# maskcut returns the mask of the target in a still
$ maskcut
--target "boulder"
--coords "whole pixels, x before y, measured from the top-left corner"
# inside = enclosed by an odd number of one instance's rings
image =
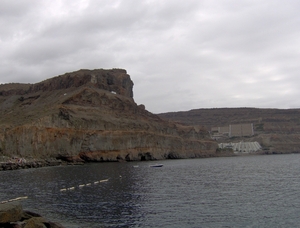
[[[0,224],[3,223],[15,222],[21,219],[22,217],[23,209],[22,211],[22,206],[20,203],[14,202],[9,202],[11,203],[0,204]]]
[[[24,228],[64,228],[63,226],[57,223],[55,223],[51,222],[46,219],[42,217],[33,217],[28,220],[27,220],[25,225]]]
[[[4,203],[0,203],[0,228],[64,228],[61,224],[55,223],[48,220],[44,218],[40,215],[36,213],[27,211],[23,211],[22,206],[20,203],[14,202],[8,202]]]
[[[24,225],[24,228],[46,228],[48,227],[44,224],[48,222],[45,218],[41,217],[32,217],[34,218],[29,218],[31,219],[27,220],[25,227]]]
[[[22,216],[22,220],[26,220],[30,219],[34,217],[43,217],[39,214],[34,212],[29,211],[25,211],[24,209]]]

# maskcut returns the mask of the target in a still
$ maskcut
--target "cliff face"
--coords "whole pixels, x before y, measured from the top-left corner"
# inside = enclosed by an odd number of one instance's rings
[[[213,127],[219,127],[231,124],[253,123],[254,133],[254,137],[234,138],[219,141],[224,142],[253,141],[258,141],[263,147],[265,153],[300,153],[300,109],[269,109],[247,108],[216,108],[214,109],[197,109],[185,112],[176,112],[159,114],[160,117],[166,119],[180,122],[191,125],[200,125],[209,130]]]
[[[0,86],[0,155],[41,158],[56,157],[62,157],[80,160],[94,161],[141,160],[176,158],[186,158],[215,156],[217,144],[209,138],[208,132],[203,128],[197,128],[181,125],[174,122],[166,121],[147,111],[143,105],[137,105],[133,99],[133,83],[125,70],[120,69],[106,70],[101,69],[97,70],[81,70],[52,78],[36,84],[6,84]]]

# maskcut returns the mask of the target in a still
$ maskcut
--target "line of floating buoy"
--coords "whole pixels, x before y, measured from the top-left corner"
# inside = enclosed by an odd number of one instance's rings
[[[0,204],[2,204],[15,201],[26,199],[29,197],[27,196],[23,197],[18,197],[14,199],[12,199],[5,201],[1,201]]]
[[[110,179],[103,179],[105,180],[101,180],[98,182],[103,183],[101,182],[106,182]]]
[[[60,192],[68,191],[73,190],[75,190],[75,187],[71,187],[67,188],[64,188],[60,189]],[[93,182],[94,185],[97,184],[105,182],[106,182],[110,179],[105,179],[101,180]],[[86,186],[91,186],[92,184],[93,183],[88,183],[86,184],[81,184],[77,186],[80,188],[82,188]]]
[[[71,188],[66,188],[60,189],[61,192],[71,190],[75,190],[75,187],[69,187]]]
[[[61,192],[66,191],[75,190],[75,187],[70,187],[68,188],[64,188],[60,189]]]

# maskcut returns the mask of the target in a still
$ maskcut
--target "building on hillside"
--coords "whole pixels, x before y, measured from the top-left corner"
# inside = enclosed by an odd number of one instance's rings
[[[254,134],[253,125],[252,123],[250,124],[237,124],[229,125],[229,137],[236,137],[253,136]]]
[[[230,131],[229,130],[229,126],[224,126],[222,127],[212,127],[212,132],[216,133],[225,134],[223,135],[228,135],[229,136]]]
[[[217,140],[221,138],[232,137],[238,137],[253,136],[254,134],[253,124],[252,123],[250,124],[232,124],[227,126],[219,127],[212,127],[211,130],[211,135],[213,139]]]

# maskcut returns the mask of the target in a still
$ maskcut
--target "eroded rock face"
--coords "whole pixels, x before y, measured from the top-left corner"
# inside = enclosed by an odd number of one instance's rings
[[[208,132],[204,129],[199,129],[164,120],[146,110],[144,105],[138,105],[134,102],[132,89],[133,83],[126,71],[121,69],[105,70],[83,70],[58,76],[35,84],[21,87],[18,83],[17,90],[12,84],[0,86],[0,143],[0,155],[43,158],[52,157],[63,157],[80,161],[102,161],[141,160],[175,158],[206,157],[215,155],[217,144],[209,138]]]
[[[126,71],[127,70],[120,69],[106,70],[102,69],[94,70],[85,70],[83,69],[78,71],[69,73],[52,78],[46,80],[35,84],[28,84],[12,83],[8,84],[0,85],[0,95],[4,96],[13,95],[21,95],[32,94],[38,92],[44,91],[66,90],[72,88],[77,88],[83,86],[88,86],[114,92],[121,95],[133,98],[133,94],[132,90],[133,86],[133,83]],[[21,100],[25,98],[20,97]]]
[[[128,75],[125,70],[119,69],[112,70],[82,70],[75,72],[69,73],[49,79],[39,83],[32,85],[28,91],[28,93],[32,93],[40,91],[51,91],[56,90],[73,88],[77,88],[83,85],[105,90],[118,94],[132,98],[133,96],[132,90],[133,86],[133,83]]]

